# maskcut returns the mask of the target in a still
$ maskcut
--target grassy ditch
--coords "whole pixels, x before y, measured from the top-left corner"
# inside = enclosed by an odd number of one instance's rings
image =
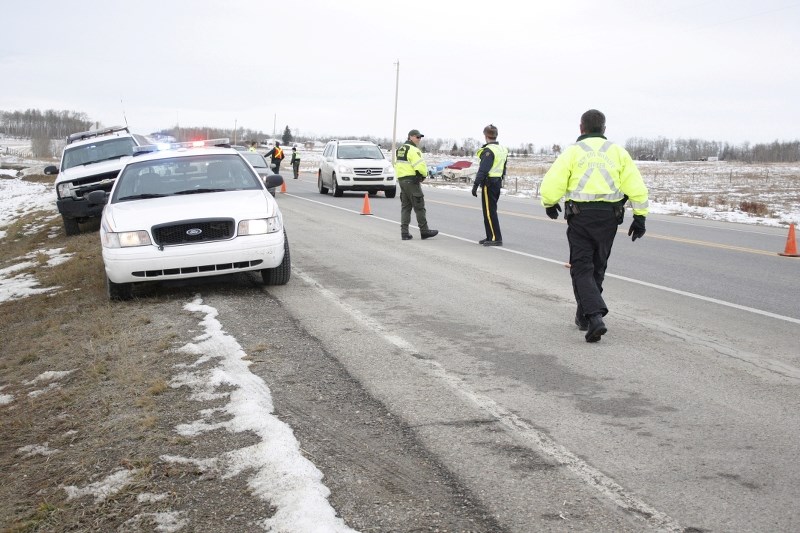
[[[181,401],[167,385],[175,362],[173,349],[184,342],[196,320],[180,311],[186,295],[171,303],[169,294],[112,305],[106,295],[97,231],[67,238],[53,213],[32,213],[5,229],[8,233],[0,246],[0,269],[27,261],[34,264],[14,274],[30,274],[51,291],[0,303],[0,395],[12,400],[0,404],[0,471],[4,482],[0,486],[0,532],[115,530],[143,510],[158,511],[158,504],[138,501],[137,496],[161,479],[187,474],[177,467],[166,467],[158,461],[159,454],[180,451],[185,439],[176,439],[170,408]],[[126,488],[99,502],[87,496],[69,499],[65,486],[84,487],[122,469],[136,474]],[[58,248],[73,256],[62,264],[48,267],[44,250]],[[51,372],[67,373],[53,380]]]

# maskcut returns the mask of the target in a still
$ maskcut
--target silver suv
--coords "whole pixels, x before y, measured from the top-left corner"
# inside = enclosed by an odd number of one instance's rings
[[[96,190],[110,191],[115,180],[127,157],[132,155],[135,146],[150,144],[146,137],[131,133],[127,127],[117,126],[104,129],[73,133],[67,137],[66,145],[62,153],[60,166],[50,165],[43,170],[46,175],[58,174],[55,181],[57,196],[57,206],[62,218],[66,235],[75,235],[81,233],[79,224],[101,216],[104,205],[93,204],[87,200],[86,195],[90,192]]]
[[[394,169],[390,161],[386,158],[378,145],[369,141],[351,140],[331,140],[326,145],[318,173],[318,186],[320,194],[327,194],[330,189],[335,197],[342,196],[343,191],[363,191],[373,195],[382,190],[387,198],[394,198],[397,190]]]

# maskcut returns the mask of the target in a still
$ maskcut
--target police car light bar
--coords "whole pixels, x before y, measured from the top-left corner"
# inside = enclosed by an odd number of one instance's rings
[[[104,129],[92,130],[70,134],[67,138],[67,144],[77,141],[110,134],[123,131],[130,134],[130,132],[127,126],[112,126]]]
[[[133,156],[145,153],[150,153],[159,151],[185,149],[190,148],[217,147],[229,147],[229,138],[220,138],[218,139],[213,139],[171,143],[160,143],[148,145],[143,145],[134,147]]]

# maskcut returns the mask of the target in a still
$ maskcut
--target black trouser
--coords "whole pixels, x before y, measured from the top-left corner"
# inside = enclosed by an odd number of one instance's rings
[[[567,234],[570,250],[570,272],[579,315],[589,316],[600,312],[604,316],[609,312],[602,296],[604,276],[618,226],[615,214],[610,204],[605,208],[590,208],[577,203],[581,213],[569,216]]]
[[[281,160],[277,159],[279,160],[273,160],[271,161],[271,165],[275,174],[278,174],[281,162]]]
[[[482,190],[481,200],[485,230],[487,239],[493,241],[502,241],[502,237],[499,223],[497,215],[497,205],[501,192],[501,178],[487,178],[484,182]]]

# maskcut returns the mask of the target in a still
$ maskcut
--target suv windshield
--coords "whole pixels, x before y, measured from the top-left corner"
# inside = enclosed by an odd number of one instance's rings
[[[101,161],[110,160],[132,155],[135,142],[129,137],[119,138],[87,144],[65,149],[62,166],[62,171],[73,167],[95,163]]]
[[[237,155],[227,155],[223,154],[157,159],[132,163],[128,164],[118,178],[112,203],[123,201],[167,196],[242,190],[254,190],[261,189],[261,182],[242,158]]]
[[[384,159],[382,151],[375,145],[364,144],[366,145],[338,145],[337,158],[340,159]]]

